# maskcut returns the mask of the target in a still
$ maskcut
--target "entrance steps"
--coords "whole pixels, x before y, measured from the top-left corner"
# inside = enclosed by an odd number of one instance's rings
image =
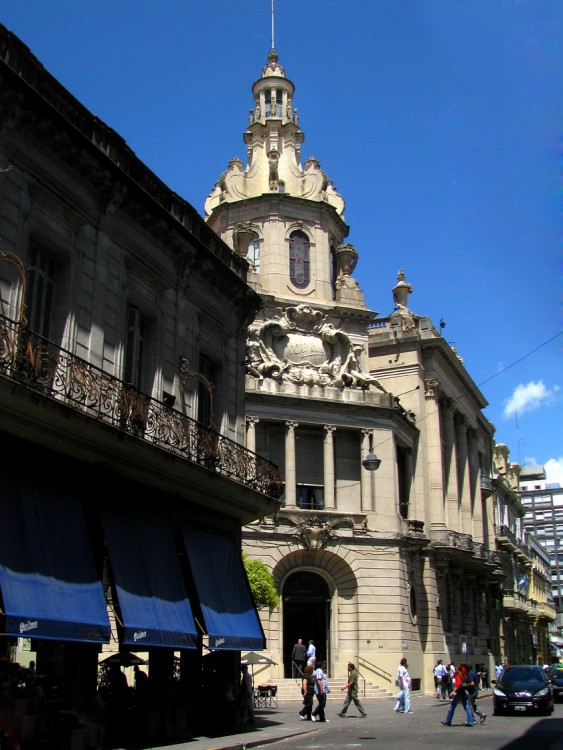
[[[277,685],[277,698],[280,702],[301,700],[300,688],[301,684],[300,680],[291,678],[272,679],[272,683]],[[373,684],[360,678],[358,685],[358,693],[360,700],[365,699],[388,700],[394,696],[390,691]],[[331,692],[329,696],[329,700],[334,701],[343,701],[345,693],[340,689],[347,684],[347,680],[342,677],[337,678],[326,678]],[[255,688],[261,683],[257,674],[255,677]]]

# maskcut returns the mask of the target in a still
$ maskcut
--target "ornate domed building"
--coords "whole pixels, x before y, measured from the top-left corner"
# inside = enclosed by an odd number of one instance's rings
[[[261,76],[252,87],[254,104],[244,136],[247,149],[247,165],[234,157],[204,203],[208,224],[251,264],[250,283],[261,296],[264,305],[248,330],[246,369],[247,447],[280,466],[285,486],[283,510],[243,529],[243,545],[250,556],[262,559],[271,568],[281,597],[279,608],[261,612],[270,655],[280,664],[278,677],[291,675],[291,649],[298,637],[315,640],[318,658],[327,661],[332,674],[344,674],[348,660],[359,662],[364,674],[392,673],[405,647],[411,649],[416,673],[422,673],[422,644],[428,641],[428,619],[423,602],[434,593],[417,551],[425,541],[422,525],[412,513],[412,487],[419,432],[413,419],[402,407],[390,388],[368,371],[368,330],[376,314],[367,307],[354,273],[359,253],[347,239],[343,199],[314,156],[301,163],[304,137],[294,105],[294,87],[272,49]]]

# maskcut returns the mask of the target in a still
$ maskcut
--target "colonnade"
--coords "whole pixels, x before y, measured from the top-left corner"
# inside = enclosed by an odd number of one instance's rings
[[[442,393],[439,381],[433,377],[425,380],[425,423],[428,458],[428,465],[431,527],[435,529],[444,528],[471,535],[476,542],[483,542],[484,536],[479,477],[479,457],[476,430],[469,425],[465,416],[455,408],[455,401]]]
[[[335,439],[338,428],[332,424],[326,424],[321,426],[323,431],[323,466],[324,510],[338,510],[338,500],[336,491],[337,483],[335,460]],[[290,508],[297,507],[296,489],[298,481],[296,463],[296,433],[299,425],[297,421],[287,420],[284,424],[285,507]],[[360,467],[361,512],[375,511],[375,485],[373,473],[361,465],[361,461],[371,452],[374,439],[374,430],[369,428],[358,428],[360,448],[358,456]],[[260,420],[256,417],[246,417],[247,430],[246,435],[246,446],[251,452],[256,452],[256,427]],[[412,481],[412,467],[409,467],[409,482]],[[351,429],[343,428],[349,433]]]

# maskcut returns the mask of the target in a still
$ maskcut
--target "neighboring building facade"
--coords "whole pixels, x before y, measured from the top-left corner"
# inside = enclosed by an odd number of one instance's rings
[[[95,707],[99,655],[103,648],[149,653],[150,710],[140,711],[136,728],[143,725],[152,738],[184,738],[208,717],[217,729],[231,717],[206,700],[210,683],[216,692],[239,679],[240,650],[263,647],[264,640],[240,559],[241,526],[278,510],[280,486],[276,467],[244,448],[244,331],[261,301],[247,283],[247,263],[220,241],[195,210],[159,181],[116,134],[75,100],[10,32],[0,26],[0,238],[0,436],[5,468],[0,489],[3,521],[0,527],[1,656],[35,659],[48,705],[80,712]],[[46,716],[36,716],[31,707],[14,709],[18,689],[3,672],[9,662],[1,659],[4,722],[14,699],[10,733],[58,731]],[[113,731],[126,726],[125,718],[114,715]],[[105,721],[89,717],[99,728]]]
[[[509,448],[503,444],[497,444],[494,449],[494,504],[497,547],[501,555],[504,578],[499,579],[498,596],[502,598],[500,630],[500,652],[503,663],[549,663],[549,627],[555,620],[555,609],[552,603],[548,585],[549,559],[547,552],[532,535],[527,533],[524,527],[524,510],[519,491],[520,465],[509,462]]]
[[[533,533],[548,552],[550,560],[550,592],[557,611],[557,618],[553,634],[555,640],[563,646],[563,555],[561,551],[563,543],[563,489],[557,484],[547,483],[543,466],[531,465],[522,467],[520,475],[520,485],[521,499],[525,512],[524,522],[525,528]]]

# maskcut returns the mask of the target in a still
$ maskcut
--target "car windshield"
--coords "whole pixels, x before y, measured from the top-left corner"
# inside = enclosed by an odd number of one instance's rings
[[[501,679],[503,683],[509,683],[523,681],[530,681],[545,682],[545,677],[541,668],[529,667],[515,667],[506,669],[503,674]]]

